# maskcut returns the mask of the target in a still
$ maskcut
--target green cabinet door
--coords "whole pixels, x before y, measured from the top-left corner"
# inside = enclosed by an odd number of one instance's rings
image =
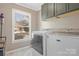
[[[48,17],[48,4],[46,3],[42,5],[41,12],[42,20],[46,20]]]
[[[54,7],[54,3],[48,3],[48,18],[50,18],[54,16],[55,12],[53,11],[55,11]]]
[[[55,16],[57,16],[63,14],[67,12],[67,4],[65,3],[55,3]]]
[[[68,6],[68,11],[72,11],[78,9],[79,9],[79,3],[69,3]]]

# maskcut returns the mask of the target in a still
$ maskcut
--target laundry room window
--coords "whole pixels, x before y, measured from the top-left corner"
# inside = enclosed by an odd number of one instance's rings
[[[22,11],[14,9],[12,9],[12,19],[13,33],[13,40],[16,41],[21,41],[19,40],[23,41],[21,40],[26,40],[30,38],[31,34],[31,17],[30,13],[29,13]]]

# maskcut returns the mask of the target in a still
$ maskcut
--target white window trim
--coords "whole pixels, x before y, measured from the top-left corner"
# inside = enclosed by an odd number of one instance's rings
[[[22,11],[17,9],[12,8],[12,43],[14,43],[21,42],[29,40],[27,39],[31,40],[31,14],[27,12]],[[16,12],[26,15],[30,16],[29,17],[29,38],[26,38],[26,40],[25,39],[15,40],[14,30],[15,26],[14,23],[15,25],[15,14]]]

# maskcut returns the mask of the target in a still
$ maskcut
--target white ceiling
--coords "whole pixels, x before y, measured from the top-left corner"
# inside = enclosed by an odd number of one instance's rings
[[[44,3],[16,3],[19,5],[29,8],[33,10],[37,11],[41,9],[41,5]]]

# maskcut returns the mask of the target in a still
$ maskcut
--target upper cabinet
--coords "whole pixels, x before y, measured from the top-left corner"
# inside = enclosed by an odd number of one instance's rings
[[[41,12],[42,19],[45,20],[48,18],[48,4],[46,3],[42,5]]]
[[[79,9],[79,3],[69,3],[68,5],[69,11],[73,11],[74,10]]]
[[[47,20],[46,19],[54,16],[54,4],[52,3],[46,3],[43,5],[42,6],[41,10],[42,14],[41,12],[42,18],[43,20]]]
[[[68,12],[72,12],[71,11],[79,9],[79,3],[46,3],[42,5],[41,12],[42,20],[47,20],[49,18],[57,16]]]
[[[65,3],[55,3],[55,16],[57,16],[67,12],[67,4]]]
[[[53,17],[55,15],[55,11],[54,13],[55,9],[54,3],[49,3],[48,6],[48,18]]]

